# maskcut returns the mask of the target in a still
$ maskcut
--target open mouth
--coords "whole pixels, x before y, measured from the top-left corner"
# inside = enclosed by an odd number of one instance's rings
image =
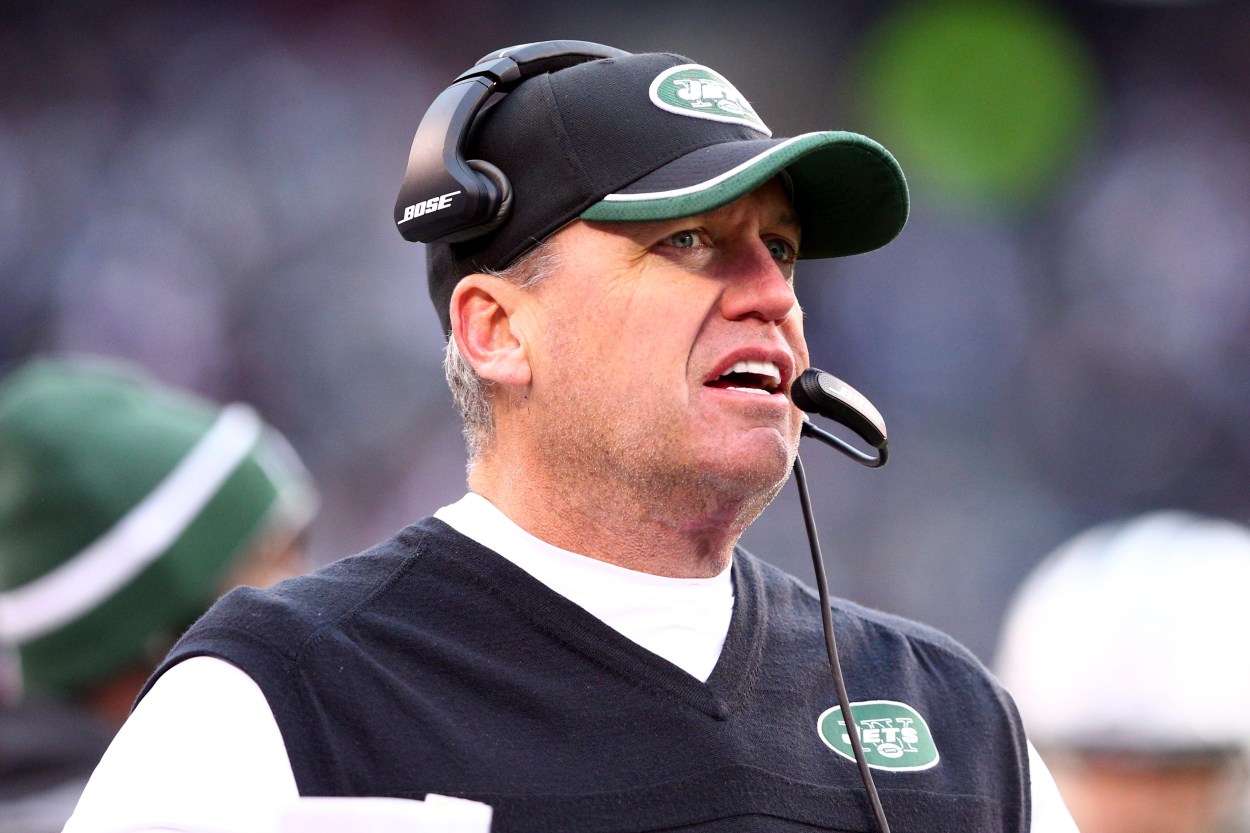
[[[775,363],[768,361],[739,361],[717,378],[706,383],[709,386],[724,389],[766,396],[776,393],[780,390],[782,379],[781,371]]]

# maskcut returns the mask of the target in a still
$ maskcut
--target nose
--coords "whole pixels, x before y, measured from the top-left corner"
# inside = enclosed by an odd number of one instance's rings
[[[781,322],[797,308],[797,300],[792,284],[783,267],[773,256],[763,241],[758,241],[740,253],[732,275],[721,298],[722,315],[729,320],[755,318],[767,322]]]

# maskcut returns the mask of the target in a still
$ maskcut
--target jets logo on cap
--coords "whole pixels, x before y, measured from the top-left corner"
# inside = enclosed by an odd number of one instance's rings
[[[650,89],[650,98],[660,108],[676,114],[715,121],[743,124],[761,132],[766,136],[772,136],[771,131],[763,122],[749,103],[730,82],[708,67],[695,64],[686,64],[667,69],[653,80]]]
[[[939,754],[926,721],[914,708],[901,702],[884,700],[851,703],[851,710],[868,765],[875,769],[902,771],[928,770],[939,762]],[[818,735],[833,751],[851,761],[855,760],[846,722],[842,715],[841,707],[837,706],[826,710],[817,721]]]

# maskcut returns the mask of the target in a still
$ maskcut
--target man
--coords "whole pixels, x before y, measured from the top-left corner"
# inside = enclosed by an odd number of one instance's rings
[[[1250,586],[1250,526],[1181,511],[1155,511],[1088,529],[1057,548],[1026,578],[1009,607],[996,663],[1004,681],[1018,699],[1025,722],[1054,773],[1059,788],[1083,833],[1233,833],[1250,830],[1250,660],[1242,642],[1246,629],[1245,587]]]
[[[594,831],[871,829],[872,815],[835,706],[816,598],[798,583],[736,548],[737,539],[786,481],[796,454],[802,416],[788,398],[789,385],[809,363],[792,282],[797,257],[853,254],[883,245],[900,231],[908,210],[905,184],[894,158],[869,138],[826,132],[776,141],[745,98],[722,76],[679,55],[618,53],[582,62],[535,56],[549,45],[516,49],[510,91],[463,78],[441,95],[420,128],[395,220],[406,236],[425,241],[431,292],[447,338],[446,374],[466,423],[470,493],[373,550],[267,592],[235,592],[200,622],[172,652],[88,789],[68,833],[122,826],[141,816],[168,826],[259,830],[278,802],[300,795],[460,796],[492,805],[495,831]],[[872,747],[882,804],[900,830],[1071,830],[1043,769],[1037,769],[1009,698],[964,649],[924,627],[839,602],[835,613],[861,734]],[[463,137],[476,178],[422,191]],[[156,758],[171,776],[141,795],[127,785]],[[459,214],[479,198],[492,207],[451,232]],[[497,94],[473,121],[466,102]]]
[[[0,708],[0,831],[60,831],[113,734],[122,725],[143,683],[178,637],[225,591],[240,584],[264,585],[297,573],[302,566],[300,536],[316,505],[311,479],[283,438],[245,405],[218,405],[159,384],[134,366],[111,359],[80,357],[33,358],[0,380],[0,654],[11,652],[20,698]]]

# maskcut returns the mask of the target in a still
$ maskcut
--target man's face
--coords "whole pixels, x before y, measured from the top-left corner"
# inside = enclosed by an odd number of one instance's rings
[[[737,512],[734,502],[756,502],[761,510],[787,477],[798,442],[801,417],[786,395],[791,381],[809,364],[800,311],[791,286],[799,239],[799,224],[781,186],[775,180],[729,205],[708,214],[671,221],[600,224],[576,222],[553,239],[561,266],[534,290],[522,327],[527,328],[533,380],[530,393],[536,439],[550,467],[563,468],[575,479],[616,481],[618,486],[665,500],[696,498],[704,513]]]

